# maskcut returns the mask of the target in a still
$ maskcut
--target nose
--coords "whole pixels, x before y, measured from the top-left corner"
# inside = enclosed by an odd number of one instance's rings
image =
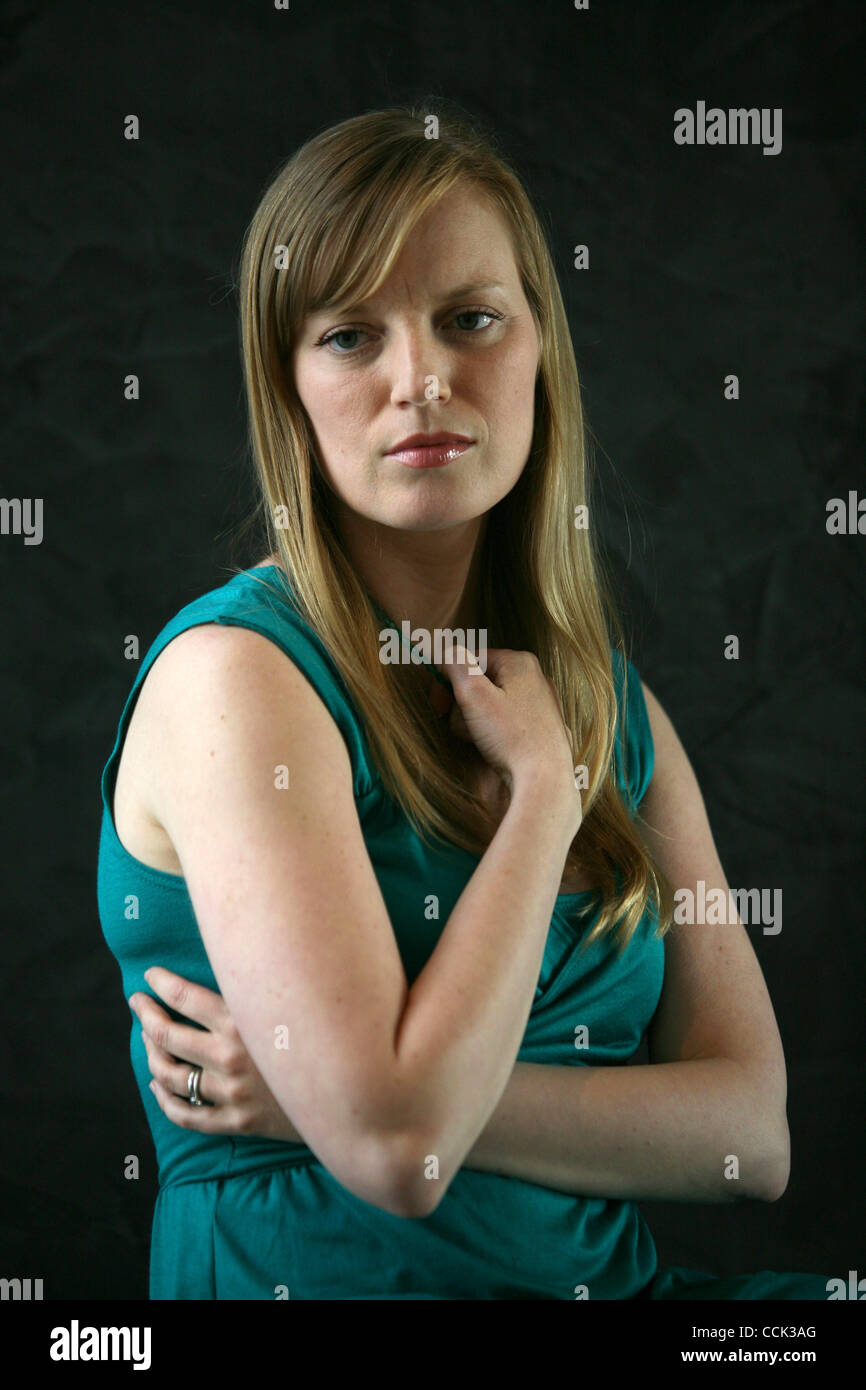
[[[451,391],[449,383],[450,367],[446,350],[430,331],[419,325],[398,330],[394,335],[388,349],[388,365],[392,380],[391,400],[393,404],[409,404],[422,406],[433,400],[448,401]]]

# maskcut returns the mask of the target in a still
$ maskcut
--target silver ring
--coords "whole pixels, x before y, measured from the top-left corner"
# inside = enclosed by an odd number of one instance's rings
[[[201,1066],[194,1066],[189,1074],[187,1083],[189,1103],[194,1106],[203,1106],[204,1102],[198,1097],[198,1089],[202,1071]]]

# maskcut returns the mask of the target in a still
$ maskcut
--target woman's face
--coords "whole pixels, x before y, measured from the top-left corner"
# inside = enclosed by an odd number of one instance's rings
[[[477,190],[464,187],[448,195],[417,224],[387,280],[371,300],[309,315],[294,342],[292,361],[297,392],[311,422],[323,471],[338,499],[356,515],[388,527],[423,531],[440,530],[483,515],[514,487],[526,463],[533,432],[534,394],[541,347],[530,308],[523,291],[505,222]],[[413,468],[388,452],[409,435],[444,431],[469,437],[472,446],[440,467]]]

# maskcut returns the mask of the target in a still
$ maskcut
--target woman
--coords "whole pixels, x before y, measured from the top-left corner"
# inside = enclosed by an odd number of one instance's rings
[[[762,1274],[724,1281],[696,1271],[662,1271],[636,1199],[776,1200],[788,1181],[786,1081],[782,1046],[761,972],[743,926],[671,926],[672,885],[727,889],[695,778],[669,719],[630,663],[594,550],[578,378],[564,310],[544,234],[519,179],[479,130],[458,117],[431,138],[428,114],[399,108],[351,119],[311,139],[272,180],[247,231],[241,267],[241,334],[251,434],[270,555],[178,612],[145,655],[102,777],[99,916],[135,1013],[130,1052],[160,1161],[149,1280],[151,1298],[439,1298],[826,1297],[824,1278]],[[473,664],[467,637],[437,664],[420,660],[422,642],[447,632],[484,634],[488,658]],[[387,641],[409,621],[401,662],[383,660]],[[648,1029],[651,1066],[624,1067]]]

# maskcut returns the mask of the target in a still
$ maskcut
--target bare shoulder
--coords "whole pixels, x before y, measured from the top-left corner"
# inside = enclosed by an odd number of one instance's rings
[[[118,836],[129,852],[150,866],[170,873],[181,874],[180,859],[166,827],[165,800],[170,789],[191,770],[199,743],[218,732],[222,746],[230,752],[254,740],[262,757],[281,761],[280,730],[290,730],[294,742],[300,731],[335,777],[346,771],[349,756],[332,716],[302,672],[272,640],[249,628],[211,622],[189,627],[172,639],[158,656],[143,681],[122,748],[114,794],[114,823]]]
[[[156,659],[146,679],[154,690],[175,685],[185,687],[203,680],[206,685],[212,676],[221,671],[228,673],[238,662],[252,662],[256,664],[266,661],[275,644],[251,628],[222,622],[208,621],[185,629],[171,640]]]
[[[156,660],[142,688],[150,687],[149,703],[174,722],[179,718],[195,718],[198,711],[205,711],[231,695],[234,707],[260,708],[263,697],[276,698],[289,693],[301,702],[300,713],[309,713],[319,706],[327,713],[326,708],[301,670],[273,640],[248,627],[211,621],[187,629],[173,638]]]
[[[233,649],[240,656],[240,645],[230,639],[226,644],[210,634],[217,625],[204,625],[182,631],[159,653],[144,678],[132,712],[120,752],[114,789],[112,811],[116,833],[128,852],[149,867],[170,874],[182,876],[180,860],[156,810],[159,771],[168,751],[170,716],[173,736],[183,735],[184,721],[191,718],[199,691],[208,687],[208,670],[221,647],[228,657]],[[182,690],[184,699],[177,698]]]
[[[231,683],[234,672],[237,689],[242,694],[245,684],[256,679],[273,660],[266,648],[272,645],[252,630],[210,622],[186,629],[173,638],[156,658],[144,679],[129,724],[121,763],[143,762],[152,769],[166,749],[169,735],[185,734],[186,726],[202,714],[210,702]],[[247,682],[240,678],[241,670],[247,671]],[[118,770],[118,788],[122,769]]]
[[[154,665],[152,673],[151,712],[154,722],[165,734],[164,746],[154,751],[172,760],[183,746],[194,745],[217,730],[230,747],[253,741],[263,754],[278,748],[288,735],[295,743],[299,734],[314,739],[321,752],[322,740],[337,757],[341,752],[348,756],[336,722],[303,671],[275,641],[252,629],[231,624],[206,623],[184,631],[170,643]]]

